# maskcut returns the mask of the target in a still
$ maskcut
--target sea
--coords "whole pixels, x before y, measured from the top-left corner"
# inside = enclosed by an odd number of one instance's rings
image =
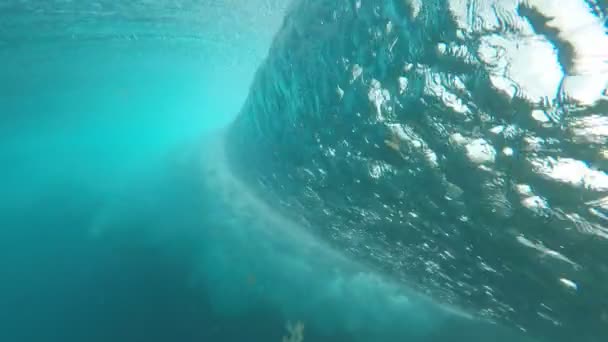
[[[200,341],[329,342],[454,342],[459,341],[592,342],[608,340],[608,66],[607,3],[596,0],[0,0],[0,342],[196,342]]]

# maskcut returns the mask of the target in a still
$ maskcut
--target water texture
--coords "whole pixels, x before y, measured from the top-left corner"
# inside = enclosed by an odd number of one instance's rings
[[[444,303],[449,303],[471,314],[503,323],[536,336],[558,340],[602,340],[606,337],[608,312],[604,286],[608,279],[608,264],[604,253],[608,236],[606,100],[608,41],[605,25],[605,3],[578,1],[453,1],[298,1],[289,12],[266,61],[259,70],[247,102],[227,136],[231,164],[242,178],[255,187],[258,194],[310,231],[352,257]]]
[[[600,1],[500,0],[453,0],[135,1],[53,1],[7,1],[0,3],[0,293],[0,340],[14,341],[604,341],[608,335],[608,260],[603,253],[608,235],[608,140],[605,92],[608,51],[605,22],[606,4]]]

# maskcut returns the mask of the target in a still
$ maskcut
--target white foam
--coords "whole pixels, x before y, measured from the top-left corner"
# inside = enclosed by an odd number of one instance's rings
[[[466,145],[466,149],[467,157],[473,162],[477,164],[492,163],[495,161],[496,153],[495,149],[485,140],[480,138],[481,139],[476,139],[470,142]]]

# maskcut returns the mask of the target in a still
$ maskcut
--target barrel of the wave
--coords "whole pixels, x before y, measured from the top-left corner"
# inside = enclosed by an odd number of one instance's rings
[[[473,313],[540,336],[599,342],[608,325],[608,289],[600,284],[608,283],[608,260],[603,251],[608,247],[608,120],[606,99],[608,41],[603,24],[607,9],[581,0],[559,1],[448,1],[342,1],[295,1],[253,83],[247,102],[226,135],[226,150],[231,169],[264,201],[343,252],[412,287],[429,294],[438,301],[454,303]]]

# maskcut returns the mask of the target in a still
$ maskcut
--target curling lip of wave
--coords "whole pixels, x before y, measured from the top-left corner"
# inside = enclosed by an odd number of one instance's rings
[[[608,261],[603,254],[608,238],[608,151],[606,143],[608,39],[605,31],[606,5],[597,1],[503,0],[360,1],[342,2],[320,0],[295,2],[276,38],[267,60],[258,72],[246,104],[228,132],[228,158],[235,175],[245,181],[260,198],[344,252],[444,302],[460,304],[483,316],[538,335],[596,341],[608,322],[606,294],[601,285],[608,281]],[[581,321],[572,307],[584,307],[589,318]]]

